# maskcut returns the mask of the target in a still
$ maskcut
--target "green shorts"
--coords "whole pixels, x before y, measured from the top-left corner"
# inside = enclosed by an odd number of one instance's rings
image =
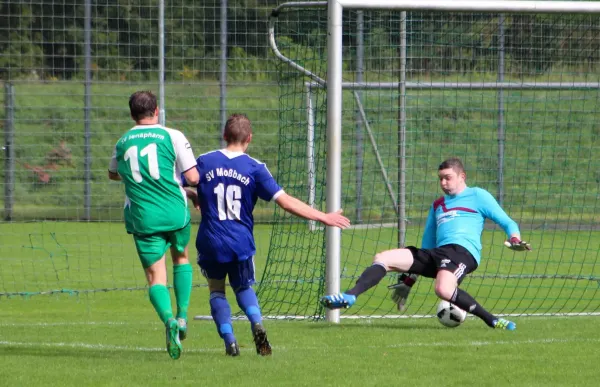
[[[191,228],[191,221],[186,226],[178,230],[153,234],[145,235],[134,234],[133,236],[138,255],[144,268],[148,268],[162,258],[171,246],[175,248],[178,252],[183,253],[190,240]]]

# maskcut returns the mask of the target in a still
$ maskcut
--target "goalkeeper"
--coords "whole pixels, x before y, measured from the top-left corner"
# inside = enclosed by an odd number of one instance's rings
[[[470,295],[458,287],[466,275],[477,269],[481,259],[481,236],[486,218],[490,219],[502,227],[508,236],[505,245],[513,250],[522,251],[531,249],[529,244],[521,240],[518,226],[503,210],[489,192],[480,188],[471,188],[466,185],[466,175],[461,159],[451,158],[441,163],[438,169],[441,188],[445,195],[434,201],[428,214],[421,249],[411,246],[404,248],[385,251],[375,255],[373,265],[367,268],[358,279],[355,286],[345,292],[321,297],[321,303],[326,307],[332,309],[352,307],[359,295],[380,282],[389,271],[408,273],[400,277],[400,281],[395,290],[396,301],[403,304],[410,288],[416,279],[416,274],[435,279],[435,291],[437,296],[480,318],[490,327],[511,330],[516,330],[516,323],[495,316],[488,312]]]

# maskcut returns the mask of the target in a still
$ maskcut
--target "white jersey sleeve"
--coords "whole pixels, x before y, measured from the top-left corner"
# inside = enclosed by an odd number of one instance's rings
[[[184,172],[196,166],[197,162],[190,144],[184,134],[178,130],[167,128],[165,128],[169,133],[171,137],[173,145],[176,155],[176,165],[179,172]]]
[[[116,157],[116,151],[117,153],[116,146],[113,149],[113,153],[110,161],[108,170],[113,173],[117,173],[118,169],[118,163]]]

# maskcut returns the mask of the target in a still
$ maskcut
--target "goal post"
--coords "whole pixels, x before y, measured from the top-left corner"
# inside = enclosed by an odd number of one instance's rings
[[[598,61],[595,54],[575,54],[577,39],[581,52],[594,51],[594,39],[600,37],[597,16],[600,12],[600,2],[516,1],[371,1],[339,0],[326,2],[283,3],[271,19],[270,43],[285,73],[281,80],[282,93],[305,93],[304,99],[282,98],[283,102],[302,101],[303,105],[279,105],[286,109],[296,107],[304,112],[307,135],[305,145],[308,197],[317,207],[331,211],[342,208],[353,217],[351,203],[343,190],[349,190],[344,168],[344,140],[349,120],[343,113],[355,110],[363,121],[395,121],[396,132],[382,138],[381,129],[375,128],[374,144],[383,143],[385,156],[380,158],[374,150],[371,172],[385,192],[390,185],[394,194],[380,193],[375,211],[380,211],[388,222],[393,215],[396,235],[393,245],[388,234],[362,244],[358,252],[354,246],[345,248],[339,233],[326,229],[324,235],[323,268],[313,267],[314,279],[325,283],[310,289],[311,300],[301,300],[315,307],[306,316],[321,315],[324,311],[315,305],[320,293],[340,292],[340,278],[346,284],[353,282],[373,254],[382,249],[404,245],[408,220],[418,229],[421,203],[417,209],[413,201],[430,202],[435,191],[427,180],[432,178],[415,176],[438,166],[416,160],[421,155],[409,150],[419,136],[431,141],[425,148],[443,146],[445,133],[418,133],[414,127],[422,124],[418,121],[453,120],[452,126],[466,125],[464,141],[474,141],[479,154],[471,154],[474,181],[496,194],[511,216],[521,221],[524,234],[549,227],[556,230],[536,232],[541,253],[536,251],[533,266],[496,248],[503,238],[501,229],[491,232],[484,242],[485,254],[494,257],[473,275],[476,295],[488,298],[497,311],[516,314],[573,312],[594,314],[600,306],[593,300],[598,279],[598,255],[594,248],[598,240],[593,212],[598,207],[587,180],[594,178],[595,160],[584,161],[593,148],[559,134],[574,126],[571,122],[598,118],[597,94],[600,90],[596,68]],[[396,62],[389,75],[375,66],[370,78],[358,81],[348,65],[355,47],[344,47],[355,32],[345,19],[356,11],[364,11],[372,54],[378,52],[381,58],[365,58]],[[467,13],[480,28],[463,38],[458,31],[451,33],[456,42],[444,40],[441,32],[428,34],[428,53],[420,53],[411,46],[425,19],[438,24],[455,22],[440,16]],[[519,27],[530,22],[532,34],[527,42],[530,53],[519,56],[514,36],[506,44],[514,48],[506,55],[503,29],[511,24]],[[289,32],[282,32],[291,48],[286,52],[278,46],[277,18],[288,9],[311,9],[310,17],[296,14]],[[509,143],[512,152],[519,137],[514,128],[504,126],[526,117],[528,107],[532,129],[521,128],[527,155],[506,160],[504,146]],[[366,294],[369,306],[346,315],[392,315],[391,306],[384,304],[382,290]],[[544,161],[554,168],[577,166],[585,172],[561,177],[566,193],[555,193],[558,183],[546,182],[539,177],[548,173]],[[559,154],[564,150],[561,141],[567,141],[566,147],[581,148],[579,163],[567,159],[560,164],[537,148],[550,147]],[[263,279],[266,285],[279,276],[276,268],[282,247],[273,238],[268,268]],[[587,246],[552,246],[561,230],[580,230],[576,237]],[[452,68],[439,70],[428,62],[468,61],[474,62],[455,75]],[[408,313],[420,314],[431,311],[430,299],[418,289],[414,302],[419,305]],[[312,25],[314,34],[326,33],[326,48],[318,45],[312,35],[308,39],[300,32],[302,22]],[[584,106],[570,106],[565,119],[551,109],[579,98]],[[558,15],[552,31],[548,21],[516,18],[525,15]],[[275,302],[284,292],[276,285],[268,289],[261,285],[260,291]],[[306,271],[305,263],[288,256],[281,260],[301,271]],[[557,57],[555,66],[544,56],[536,62],[531,52],[543,54],[546,49]],[[535,186],[527,189],[526,177],[517,176],[506,167],[523,169]],[[525,69],[541,66],[529,72],[505,68],[505,57]],[[380,93],[363,102],[354,94],[357,90]],[[378,113],[372,102],[385,99],[387,112]],[[514,192],[534,195],[534,203],[525,208],[524,199]],[[567,290],[581,297],[576,305],[565,301]],[[416,76],[417,60],[429,69],[424,76]],[[594,138],[594,129],[587,125],[578,136]],[[282,131],[296,126],[282,114]],[[411,229],[409,245],[418,243],[419,231]],[[453,43],[459,55],[467,51],[473,58],[453,58]],[[487,43],[494,55],[477,57]],[[448,150],[463,156],[466,151],[458,144]],[[326,320],[338,322],[339,314],[326,312]],[[288,82],[292,71],[298,73],[301,82]],[[499,13],[501,17],[478,18],[472,15]],[[594,19],[579,21],[575,14],[593,15]],[[566,265],[565,254],[573,256],[574,264]],[[377,219],[373,227],[383,227],[385,219]],[[363,256],[358,262],[352,262],[351,253]],[[494,120],[494,139],[487,127]],[[319,157],[326,157],[325,168],[319,165]],[[527,280],[532,289],[520,292]],[[378,48],[378,35],[387,34]],[[371,128],[365,124],[363,129],[367,138]],[[359,238],[353,230],[348,233],[350,239]],[[561,212],[554,218],[548,215],[548,211]],[[307,42],[309,46],[303,53],[299,47]],[[378,20],[374,14],[388,12]],[[587,187],[577,194],[574,187]],[[484,60],[495,63],[487,69]],[[495,295],[490,289],[494,287],[501,289]],[[390,213],[387,209],[391,201],[394,208]],[[323,139],[326,143],[326,151],[321,148]],[[434,159],[443,156],[436,150]],[[500,258],[508,261],[503,268]],[[579,265],[579,274],[572,272]],[[327,133],[320,134],[323,125]]]

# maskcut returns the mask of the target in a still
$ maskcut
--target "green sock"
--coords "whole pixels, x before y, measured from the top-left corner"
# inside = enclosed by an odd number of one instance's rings
[[[187,314],[192,288],[192,278],[193,270],[191,264],[187,263],[186,264],[174,265],[173,270],[173,277],[174,289],[177,306],[177,318],[187,319]]]
[[[169,319],[173,317],[170,295],[168,288],[164,285],[157,284],[150,287],[149,292],[150,300],[161,320],[166,324]]]

